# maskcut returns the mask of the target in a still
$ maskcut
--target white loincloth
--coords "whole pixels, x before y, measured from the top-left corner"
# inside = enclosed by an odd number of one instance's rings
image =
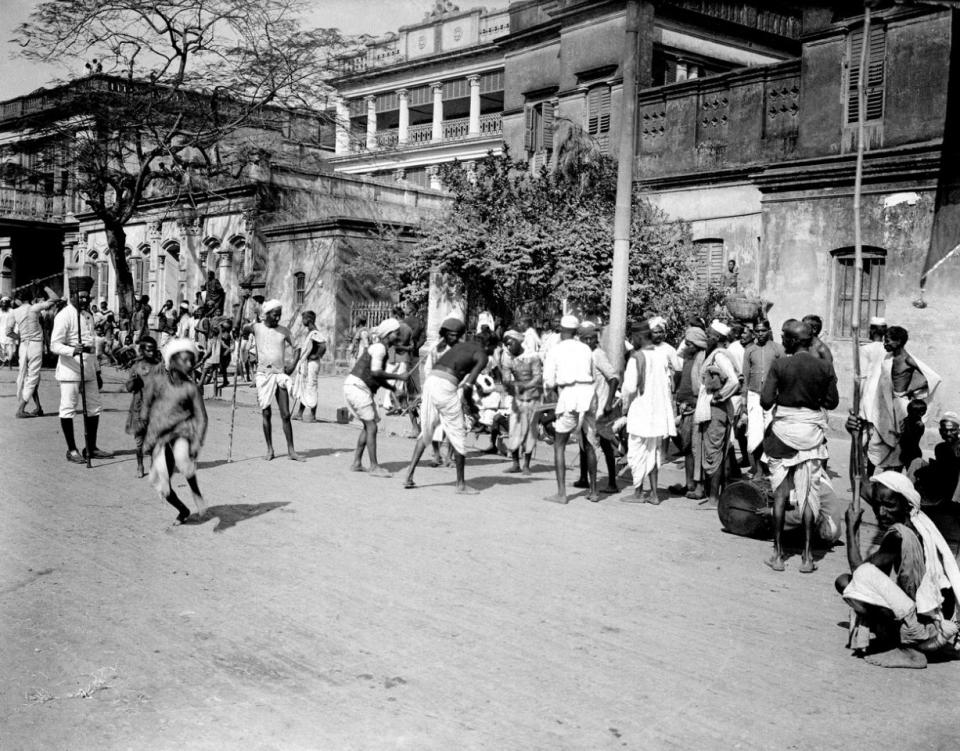
[[[462,403],[462,396],[459,386],[439,375],[431,374],[424,382],[420,409],[421,431],[421,439],[425,445],[434,440],[434,434],[437,427],[442,427],[447,439],[458,454],[466,455],[466,425]]]
[[[292,379],[287,375],[283,373],[269,373],[257,372],[255,375],[255,383],[257,392],[258,404],[262,410],[269,408],[272,402],[278,388],[282,388],[289,391],[292,385]]]
[[[300,401],[302,405],[309,409],[316,409],[318,402],[318,392],[319,362],[315,360],[304,360],[299,364],[296,376],[293,380],[291,395],[296,399]]]
[[[890,577],[872,563],[863,563],[854,570],[850,582],[844,590],[841,596],[847,601],[851,600],[865,604],[887,608],[892,611],[895,619],[899,621],[907,617],[915,608],[915,603]]]
[[[661,437],[646,437],[630,434],[628,441],[627,461],[631,471],[633,487],[637,488],[641,487],[646,476],[660,467],[661,461],[661,452],[663,443]]]
[[[815,520],[820,516],[820,482],[822,462],[829,457],[825,441],[826,413],[822,410],[778,406],[775,410],[772,427],[773,432],[783,443],[797,452],[794,456],[786,458],[765,457],[770,471],[772,488],[776,490],[788,477],[792,479],[791,498],[795,500],[801,519],[805,508],[809,504]]]

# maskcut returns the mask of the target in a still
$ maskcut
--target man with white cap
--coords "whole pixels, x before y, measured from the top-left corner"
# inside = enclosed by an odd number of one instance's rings
[[[592,352],[588,346],[575,338],[580,323],[576,316],[566,315],[561,318],[559,341],[547,350],[543,373],[544,386],[549,391],[557,391],[554,452],[557,493],[544,500],[561,504],[568,503],[565,484],[566,474],[565,450],[571,434],[576,434],[579,445],[586,453],[589,486],[588,499],[593,502],[599,501],[597,486],[597,459],[596,452],[599,447],[596,425],[597,399],[595,388],[595,369]]]
[[[41,314],[55,307],[60,297],[50,288],[46,286],[47,297],[39,296],[35,297],[32,302],[26,302],[14,311],[14,333],[19,345],[19,370],[17,382],[17,392],[18,404],[16,414],[18,418],[42,416],[43,412],[39,400],[39,389],[43,352],[43,331],[40,319]],[[31,399],[36,403],[36,411],[32,413],[25,412],[27,405]]]
[[[622,391],[624,407],[627,413],[625,420],[628,436],[627,460],[631,469],[634,491],[633,496],[621,498],[625,502],[659,504],[658,484],[658,472],[662,459],[662,447],[665,439],[676,435],[676,424],[671,392],[670,367],[665,353],[653,346],[649,321],[641,321],[632,331],[634,348],[626,364]],[[650,491],[643,489],[646,477],[650,479]]]
[[[899,472],[885,471],[863,480],[861,495],[871,506],[882,534],[878,549],[865,559],[861,555],[860,530],[863,511],[850,504],[846,516],[846,548],[851,573],[839,576],[835,586],[853,612],[848,646],[869,663],[887,668],[925,668],[928,654],[937,653],[958,657],[957,624],[946,617],[945,604],[949,598],[952,610],[960,600],[960,571],[951,549],[931,520],[922,512],[920,495],[906,476]],[[859,422],[855,416],[846,425],[855,432]]]
[[[243,336],[253,333],[258,355],[255,383],[262,418],[263,430],[267,448],[266,460],[270,462],[275,457],[272,439],[272,402],[275,396],[279,408],[289,459],[296,461],[305,461],[294,449],[289,392],[293,382],[290,376],[299,360],[300,352],[296,347],[289,329],[279,325],[282,309],[280,300],[272,299],[262,305],[263,322],[254,322],[240,326],[244,304],[238,308],[234,323],[235,329]],[[250,290],[244,290],[243,303],[250,295]]]
[[[524,335],[513,328],[504,333],[503,339],[506,353],[501,366],[504,385],[512,397],[507,447],[512,457],[512,465],[506,472],[530,474],[530,465],[537,438],[536,408],[542,403],[542,363],[536,350],[526,351],[523,345]],[[522,469],[520,463],[521,452],[524,460]]]
[[[392,477],[391,473],[379,464],[377,450],[377,437],[379,417],[376,404],[376,393],[379,388],[392,388],[390,381],[404,381],[409,377],[409,373],[388,372],[387,365],[388,348],[395,343],[401,324],[396,318],[389,318],[380,323],[374,332],[376,341],[361,351],[350,374],[345,379],[343,389],[345,401],[350,409],[362,423],[362,429],[358,441],[351,470],[363,472],[362,457],[366,449],[370,462],[369,475],[376,477]]]
[[[943,441],[935,446],[934,457],[916,470],[916,485],[924,500],[931,503],[943,503],[957,500],[958,480],[960,480],[960,415],[952,411],[947,411],[941,414],[938,431]]]
[[[785,510],[788,502],[799,509],[803,520],[805,540],[800,569],[800,573],[812,573],[816,568],[812,555],[812,540],[815,523],[820,514],[820,478],[828,455],[826,435],[827,423],[826,410],[835,409],[839,401],[836,375],[831,363],[813,353],[813,332],[808,323],[791,320],[783,324],[783,346],[787,356],[774,361],[765,380],[761,396],[761,408],[774,411],[771,427],[764,440],[764,458],[769,468],[771,484],[774,491],[774,554],[764,562],[775,571],[783,571],[785,567],[781,538],[783,533]]]
[[[436,428],[441,425],[453,451],[456,468],[456,489],[458,494],[475,494],[479,492],[465,484],[466,425],[464,406],[473,411],[477,410],[473,398],[473,389],[477,379],[487,364],[490,352],[499,342],[495,335],[487,338],[487,348],[479,341],[459,342],[445,351],[436,362],[423,384],[420,412],[421,432],[416,442],[404,484],[407,489],[416,487],[414,480],[414,472],[426,446],[432,442]],[[458,329],[462,321],[448,319],[441,327],[449,332]]]
[[[50,347],[52,353],[59,355],[55,376],[60,388],[60,401],[59,414],[61,426],[67,445],[67,461],[82,464],[86,461],[77,449],[72,418],[82,406],[80,357],[83,357],[83,386],[86,402],[85,433],[92,458],[111,458],[112,454],[97,448],[97,432],[102,408],[100,394],[101,379],[96,356],[96,337],[93,317],[89,309],[93,279],[88,276],[76,276],[69,279],[70,302],[58,312],[54,320]]]
[[[171,476],[178,469],[183,473],[192,493],[199,518],[205,514],[205,505],[196,476],[196,462],[206,434],[208,419],[200,389],[193,378],[198,352],[193,339],[173,337],[163,348],[164,369],[147,378],[144,385],[139,419],[144,431],[143,449],[152,455],[150,481],[162,499],[178,510],[177,522],[184,523],[190,516],[190,510],[179,499],[171,484]]]
[[[699,442],[694,444],[699,452],[699,461],[694,463],[700,474],[693,479],[703,483],[707,497],[700,504],[717,507],[724,479],[724,466],[729,446],[729,439],[734,413],[733,398],[739,390],[739,373],[733,359],[725,349],[730,333],[730,327],[715,318],[706,331],[706,347],[704,360],[700,372],[700,384],[694,416],[699,436]]]

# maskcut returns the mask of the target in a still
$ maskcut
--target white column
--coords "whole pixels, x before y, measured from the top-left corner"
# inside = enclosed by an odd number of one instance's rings
[[[349,137],[350,115],[349,107],[345,99],[341,97],[337,97],[336,102],[336,114],[335,131],[336,135],[335,146],[335,152],[337,155],[349,153]]]
[[[377,147],[377,126],[376,97],[373,95],[369,95],[364,98],[367,104],[367,138],[366,145],[368,150],[375,150]]]
[[[438,82],[433,82],[431,86],[433,92],[432,133],[432,141],[437,142],[442,140],[443,134],[443,112],[442,83]]]
[[[401,89],[397,91],[399,110],[398,144],[406,144],[409,139],[409,91],[406,89]]]
[[[480,111],[481,107],[480,100],[480,75],[473,75],[468,77],[468,81],[470,89],[470,106],[469,115],[468,136],[480,136]]]

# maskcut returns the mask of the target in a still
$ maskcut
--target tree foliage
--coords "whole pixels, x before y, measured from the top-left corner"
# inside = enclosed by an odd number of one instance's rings
[[[472,307],[486,307],[512,321],[526,314],[541,319],[554,313],[565,299],[584,314],[606,318],[610,307],[616,175],[614,160],[582,145],[583,135],[573,133],[568,151],[561,140],[552,167],[531,175],[526,163],[511,161],[509,154],[488,156],[478,162],[472,171],[457,163],[442,169],[441,176],[454,201],[446,215],[427,226],[418,250],[401,261],[412,280],[404,294],[414,299],[425,297],[431,270],[440,272],[460,283]],[[668,318],[673,331],[681,329],[686,315],[702,312],[707,303],[706,294],[697,290],[693,268],[695,259],[688,224],[673,221],[638,193],[633,196],[628,315],[635,319],[652,310]]]
[[[60,99],[50,98],[62,109],[58,123],[43,122],[36,125],[68,146],[66,159],[60,154],[58,169],[69,168],[73,185],[96,216],[104,223],[124,303],[129,305],[133,282],[124,255],[124,229],[145,198],[164,196],[191,207],[219,178],[238,179],[247,163],[270,149],[270,133],[279,141],[283,130],[317,121],[317,113],[305,110],[324,106],[331,60],[350,45],[335,29],[303,29],[299,16],[304,7],[291,0],[76,0],[42,1],[15,33],[25,57],[42,61],[84,60],[91,75],[60,89]]]

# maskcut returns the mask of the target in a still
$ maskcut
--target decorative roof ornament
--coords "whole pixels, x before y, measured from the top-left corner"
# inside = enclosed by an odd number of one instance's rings
[[[448,14],[460,12],[459,7],[454,4],[451,0],[436,0],[435,6],[426,15],[425,20],[436,20]]]

